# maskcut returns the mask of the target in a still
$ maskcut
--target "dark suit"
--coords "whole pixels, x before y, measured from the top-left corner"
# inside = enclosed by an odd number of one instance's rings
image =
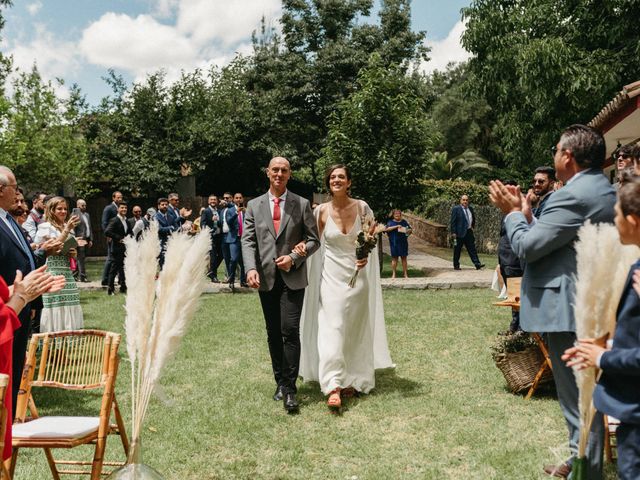
[[[108,288],[110,292],[114,291],[115,277],[117,273],[119,280],[121,292],[126,292],[126,280],[124,272],[124,261],[126,248],[122,240],[127,236],[132,235],[132,228],[125,219],[124,225],[119,215],[114,218],[112,218],[104,234],[111,239],[112,259],[108,279]]]
[[[113,217],[117,216],[117,207],[115,203],[111,201],[103,210],[101,221],[101,227],[104,233]],[[112,257],[111,254],[111,241],[107,238],[107,256],[104,267],[103,271],[102,280],[102,285],[107,285],[111,262]]]
[[[181,216],[179,210],[174,208],[170,203],[167,210],[167,217],[170,223],[174,225],[176,230],[184,223],[185,223],[186,219]]]
[[[206,227],[210,228],[211,232],[212,247],[210,251],[208,276],[212,280],[217,279],[217,273],[219,266],[223,260],[222,249],[222,228],[218,208],[214,209],[209,206],[202,213],[200,223],[201,227]]]
[[[74,234],[77,239],[83,239],[90,243],[93,240],[92,235],[90,217],[87,212],[83,212],[78,208],[74,208],[72,214],[77,215],[80,219],[80,221],[74,230]],[[77,256],[78,274],[80,279],[86,279],[86,275],[85,262],[88,246],[77,246]]]
[[[543,196],[539,201],[537,207],[536,207],[532,209],[532,213],[534,217],[539,218],[545,206],[553,192],[549,192]]]
[[[239,235],[239,217],[235,204],[231,203],[222,210],[223,219],[221,221],[223,225],[225,220],[228,227],[228,231],[222,233],[222,251],[225,262],[227,272],[228,280],[232,284],[235,280],[236,269],[239,263],[241,254],[241,241]],[[244,282],[243,277],[240,282]]]
[[[166,243],[168,239],[172,232],[176,231],[178,228],[170,215],[169,217],[168,210],[166,214],[159,211],[155,214],[155,219],[158,224],[158,234],[161,245],[161,249],[159,259],[159,264],[161,269],[162,269],[164,262],[165,257]]]
[[[9,214],[8,219],[13,227],[13,231],[8,228],[4,221],[0,218],[0,275],[8,285],[12,285],[15,279],[16,271],[20,270],[25,276],[35,268],[44,264],[45,260],[44,251],[40,250],[34,254],[31,250],[25,235]],[[12,394],[14,416],[17,396],[20,384],[31,326],[31,312],[42,308],[42,300],[40,298],[25,306],[18,316],[22,326],[14,332],[13,349]],[[20,242],[13,232],[20,232],[25,243]]]
[[[456,235],[454,248],[453,261],[454,268],[461,268],[459,263],[462,247],[465,246],[474,265],[479,268],[481,264],[477,254],[473,229],[475,226],[476,219],[473,208],[469,205],[468,209],[471,214],[472,220],[470,226],[464,209],[460,204],[453,207],[451,214],[450,227],[451,233]]]
[[[249,202],[246,212],[242,240],[243,255],[247,271],[256,270],[260,278],[259,293],[267,330],[269,348],[274,376],[277,384],[286,393],[295,393],[300,359],[300,318],[304,296],[304,290],[307,285],[306,258],[317,250],[320,244],[315,220],[308,201],[288,191],[282,210],[279,232],[275,232],[270,206],[269,195],[265,194]],[[290,254],[296,264],[287,272],[278,269],[273,259]],[[302,240],[306,241],[307,257],[300,257],[292,252],[293,247]]]
[[[632,285],[633,281],[632,277],[635,270],[640,269],[640,261],[636,261],[629,272],[616,314],[617,321],[612,349],[604,353],[600,360],[602,375],[594,392],[593,401],[598,411],[614,417],[622,421],[616,433],[618,453],[618,474],[621,479],[640,480],[640,300]]]

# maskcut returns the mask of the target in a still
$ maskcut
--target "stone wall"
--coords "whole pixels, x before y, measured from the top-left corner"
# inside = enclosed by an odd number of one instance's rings
[[[413,234],[419,238],[433,245],[443,247],[448,247],[448,237],[447,226],[430,221],[407,212],[403,212],[403,215],[412,227]]]

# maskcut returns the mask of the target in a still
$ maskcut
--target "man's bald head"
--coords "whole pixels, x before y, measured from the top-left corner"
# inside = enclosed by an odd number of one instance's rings
[[[277,163],[286,162],[286,163],[290,170],[290,162],[284,157],[273,157],[270,161],[268,167],[269,168],[271,168],[272,164],[275,162]]]
[[[266,172],[270,182],[270,189],[273,195],[278,196],[282,195],[286,190],[286,186],[291,175],[291,169],[289,161],[283,157],[273,157],[270,162]]]

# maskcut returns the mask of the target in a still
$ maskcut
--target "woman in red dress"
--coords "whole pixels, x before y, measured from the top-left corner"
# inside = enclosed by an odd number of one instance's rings
[[[0,372],[11,376],[12,370],[12,348],[14,331],[21,326],[18,315],[24,306],[46,292],[54,292],[60,290],[64,285],[64,276],[53,276],[45,271],[46,265],[31,272],[23,278],[21,272],[17,272],[14,283],[10,288],[0,275]],[[11,377],[4,398],[7,414],[7,422],[4,447],[1,459],[5,460],[11,456],[11,424],[12,412]]]

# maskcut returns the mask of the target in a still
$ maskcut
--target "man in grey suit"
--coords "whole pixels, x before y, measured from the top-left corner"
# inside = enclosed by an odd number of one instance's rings
[[[552,148],[557,178],[566,184],[549,198],[537,221],[532,221],[530,212],[524,212],[522,196],[518,187],[508,187],[497,181],[490,183],[490,195],[491,201],[506,214],[505,225],[513,250],[526,264],[521,289],[521,326],[524,331],[546,333],[559,402],[568,426],[571,457],[561,465],[547,465],[543,468],[547,473],[560,477],[570,477],[572,463],[577,451],[579,431],[578,390],[572,370],[561,361],[561,354],[577,340],[573,304],[575,294],[576,254],[574,246],[579,228],[589,219],[592,223],[614,222],[615,191],[601,170],[605,160],[605,142],[600,133],[584,125],[572,125],[563,132],[558,143]],[[587,452],[588,462],[588,479],[602,479],[603,425],[601,414],[594,419]]]
[[[294,247],[302,241],[307,256],[313,254],[320,245],[316,224],[309,201],[287,190],[286,186],[291,174],[290,164],[286,158],[275,157],[270,162],[266,172],[270,183],[269,191],[249,202],[245,213],[243,234],[241,242],[247,282],[250,287],[259,289],[259,295],[265,320],[272,366],[277,387],[273,397],[275,401],[283,400],[285,409],[290,413],[298,411],[296,381],[299,369],[300,351],[299,325],[305,289],[307,285],[306,258],[293,252]]]
[[[77,273],[81,282],[88,282],[85,266],[86,253],[88,249],[92,247],[92,242],[93,238],[92,233],[90,217],[87,208],[86,201],[83,199],[78,199],[76,204],[77,206],[71,214],[79,216],[80,221],[75,228],[74,233],[78,241],[77,254]]]

